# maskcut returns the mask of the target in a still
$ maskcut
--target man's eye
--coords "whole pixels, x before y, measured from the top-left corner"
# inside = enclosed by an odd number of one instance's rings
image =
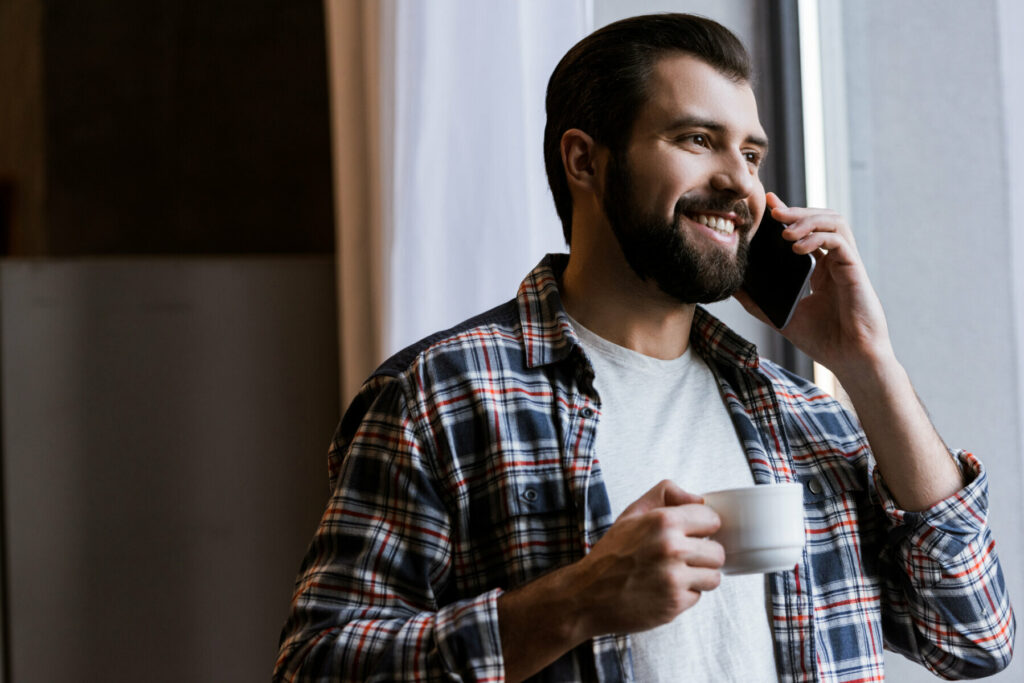
[[[749,151],[744,153],[744,155],[748,162],[756,167],[760,166],[762,158],[762,153],[754,151]]]
[[[699,146],[705,147],[709,146],[709,142],[707,136],[703,134],[698,133],[696,134],[692,134],[685,137],[684,140],[690,142]]]

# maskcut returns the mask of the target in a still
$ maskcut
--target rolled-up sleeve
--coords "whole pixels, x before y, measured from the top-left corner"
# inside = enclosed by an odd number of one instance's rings
[[[1006,667],[1011,659],[1015,632],[1015,621],[988,522],[988,494],[987,475],[979,460],[966,451],[952,451],[966,485],[959,491],[922,512],[900,510],[877,468],[871,474],[890,526],[887,553],[888,575],[884,577],[888,608],[883,610],[887,645],[946,678],[969,678],[989,675]]]
[[[333,493],[301,567],[289,615],[283,631],[274,680],[292,682],[434,680],[471,681],[501,681],[504,677],[497,614],[498,589],[467,599],[449,599],[452,564],[449,510],[426,454],[424,430],[417,429],[398,379],[378,378],[369,382],[343,419],[329,456]]]

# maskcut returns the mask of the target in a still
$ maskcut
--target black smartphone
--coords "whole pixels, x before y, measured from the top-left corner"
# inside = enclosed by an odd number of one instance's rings
[[[784,328],[789,322],[797,305],[809,289],[810,278],[815,266],[814,256],[797,254],[792,251],[793,244],[781,235],[786,226],[771,217],[770,210],[766,209],[764,216],[749,246],[748,263],[743,288],[754,302],[778,329]]]

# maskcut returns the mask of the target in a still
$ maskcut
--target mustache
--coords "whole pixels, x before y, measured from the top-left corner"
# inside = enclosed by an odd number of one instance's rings
[[[677,220],[685,214],[708,213],[730,213],[735,214],[738,220],[736,225],[736,229],[749,230],[752,224],[752,216],[749,208],[743,200],[738,199],[733,195],[724,193],[713,195],[689,195],[681,197],[677,202],[674,211]]]

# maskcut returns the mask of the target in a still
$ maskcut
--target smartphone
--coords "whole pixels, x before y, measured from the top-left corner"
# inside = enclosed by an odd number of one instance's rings
[[[797,254],[792,251],[793,244],[781,235],[786,226],[771,217],[770,210],[766,210],[764,216],[749,246],[748,263],[743,288],[753,301],[765,314],[776,328],[781,329],[788,324],[798,303],[809,291],[811,275],[815,266],[815,259],[811,254]]]

